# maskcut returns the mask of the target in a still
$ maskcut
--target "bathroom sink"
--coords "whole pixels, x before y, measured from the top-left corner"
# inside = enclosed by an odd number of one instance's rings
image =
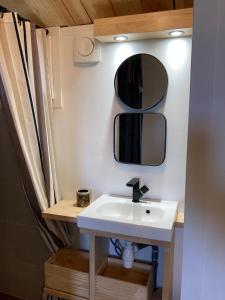
[[[147,201],[143,200],[138,203],[133,203],[131,198],[127,198],[120,196],[113,196],[104,194],[78,215],[77,219],[77,223],[80,228],[120,234],[130,236],[169,242],[172,238],[173,228],[177,212],[177,202],[173,201],[155,200]]]

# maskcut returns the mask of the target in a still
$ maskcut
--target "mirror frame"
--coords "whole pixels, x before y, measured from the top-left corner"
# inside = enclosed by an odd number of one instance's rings
[[[128,165],[145,166],[152,166],[150,167],[156,166],[154,167],[160,166],[165,162],[167,146],[167,120],[165,116],[161,113],[147,112],[121,112],[123,113],[119,113],[114,117],[113,128],[113,152],[114,158],[116,162]],[[142,164],[130,163],[124,162],[117,160],[115,152],[115,128],[116,118],[123,114],[146,114],[157,115],[161,115],[163,118],[165,122],[165,130],[164,141],[164,145],[163,158],[160,164]]]
[[[121,102],[124,105],[130,109],[134,109],[136,111],[145,112],[143,111],[149,110],[153,108],[159,104],[161,102],[162,102],[165,97],[167,93],[169,81],[168,73],[164,65],[158,58],[153,55],[146,53],[139,53],[132,55],[127,58],[120,63],[116,71],[114,78],[114,90],[117,97]],[[165,89],[160,99],[158,99],[156,103],[154,105],[150,106],[147,108],[140,108],[142,109],[134,108],[132,107],[127,105],[119,96],[117,92],[116,85],[116,79],[118,71],[122,64],[124,63],[132,57],[136,56],[139,55],[147,55],[151,56],[156,60],[164,67],[166,74],[167,80],[167,84]]]

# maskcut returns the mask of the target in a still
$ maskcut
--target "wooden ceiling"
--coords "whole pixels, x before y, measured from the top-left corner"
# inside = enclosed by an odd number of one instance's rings
[[[21,17],[32,21],[41,27],[62,26],[70,26],[88,24],[93,23],[94,19],[117,16],[127,15],[151,12],[192,7],[193,7],[193,0],[0,0],[0,5],[11,11],[17,11]]]

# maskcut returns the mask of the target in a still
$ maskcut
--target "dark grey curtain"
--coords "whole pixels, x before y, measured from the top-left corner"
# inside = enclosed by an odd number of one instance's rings
[[[37,222],[45,240],[49,245],[53,252],[56,245],[59,249],[64,246],[63,242],[49,229],[45,221],[42,217],[42,213],[36,197],[36,194],[33,185],[22,150],[16,131],[16,130],[9,107],[7,98],[3,84],[2,79],[0,73],[0,99],[8,124],[13,143],[14,143],[15,154],[17,158],[19,163],[22,180],[24,191],[26,195],[26,198],[31,209],[31,212]]]
[[[136,55],[121,65],[118,71],[117,78],[117,82],[118,94],[121,100],[127,104],[129,104],[129,102],[132,102],[132,107],[137,109],[141,109],[142,107],[142,83],[143,85],[142,78],[142,63],[141,56],[137,55]]]
[[[120,116],[119,129],[119,159],[121,162],[128,163],[140,164],[141,162],[141,155],[142,135],[143,119],[143,115],[139,113],[136,113],[132,114],[121,114]]]

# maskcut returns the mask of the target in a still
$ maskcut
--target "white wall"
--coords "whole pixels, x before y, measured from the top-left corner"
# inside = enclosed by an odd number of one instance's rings
[[[94,197],[104,193],[110,193],[131,194],[131,189],[126,186],[126,182],[134,176],[140,176],[144,183],[148,184],[150,188],[149,197],[162,198],[184,202],[187,128],[189,98],[190,66],[190,56],[191,42],[190,38],[160,40],[156,41],[144,41],[115,44],[106,44],[102,46],[102,62],[98,64],[77,66],[73,65],[73,37],[70,33],[71,29],[64,28],[62,40],[62,59],[62,85],[64,106],[62,110],[55,110],[54,121],[58,164],[60,168],[60,180],[63,198],[74,197],[76,188],[85,186],[92,189]],[[168,122],[168,134],[166,160],[162,166],[152,167],[128,165],[117,163],[113,156],[113,119],[117,113],[130,110],[120,104],[114,94],[114,75],[119,64],[130,55],[141,52],[149,53],[160,59],[167,69],[169,77],[169,85],[166,100],[161,107],[153,109],[164,113]]]
[[[189,131],[187,173],[187,180],[184,239],[184,253],[182,287],[182,300],[225,300],[224,290],[225,284],[225,87],[225,17],[225,0],[200,0],[195,2],[195,6],[191,84]]]
[[[76,189],[84,187],[92,188],[94,198],[103,193],[109,193],[131,195],[131,189],[126,186],[126,182],[134,176],[141,177],[142,181],[150,187],[150,191],[147,196],[155,198],[161,198],[173,201],[179,201],[181,211],[183,206],[185,187],[187,130],[188,120],[189,94],[191,45],[191,38],[170,39],[108,44],[102,44],[102,61],[95,65],[73,65],[73,41],[76,30],[81,31],[80,27],[62,28],[62,68],[63,110],[54,110],[54,127],[56,143],[57,156],[62,194],[62,198],[74,198]],[[137,166],[121,164],[115,161],[113,155],[113,120],[116,114],[128,110],[116,98],[114,92],[114,75],[120,63],[129,56],[137,53],[148,53],[157,57],[166,67],[169,78],[168,92],[165,101],[153,110],[164,113],[167,119],[168,130],[167,135],[167,148],[166,159],[163,165],[156,167]],[[178,239],[178,249],[181,242],[182,238]],[[179,287],[179,277],[175,280]],[[176,276],[180,276],[179,270]]]

